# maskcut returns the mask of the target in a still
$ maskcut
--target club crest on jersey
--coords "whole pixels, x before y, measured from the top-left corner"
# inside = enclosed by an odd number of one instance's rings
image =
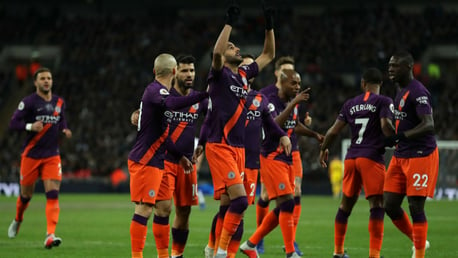
[[[155,197],[156,194],[154,190],[150,190],[148,194],[150,197]]]
[[[168,90],[163,88],[159,90],[159,93],[162,95],[169,95],[169,92],[167,91]]]
[[[253,104],[255,107],[259,107],[260,105],[260,103],[258,99],[253,99]]]
[[[284,183],[280,183],[279,186],[278,184],[279,190],[285,190],[286,187]]]
[[[228,173],[228,178],[230,179],[234,179],[235,177],[235,172],[231,171]]]
[[[58,113],[62,112],[61,111],[61,107],[57,106],[55,108],[55,112]]]
[[[401,99],[400,102],[400,104],[399,104],[401,108],[403,108],[405,104],[405,103],[404,99]]]
[[[193,109],[198,110],[199,108],[199,103],[195,103],[197,104],[192,105]]]
[[[25,106],[24,102],[22,101],[21,101],[18,106],[18,110],[23,110]]]

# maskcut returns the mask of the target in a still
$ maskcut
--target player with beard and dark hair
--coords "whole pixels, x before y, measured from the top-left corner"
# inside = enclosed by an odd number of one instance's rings
[[[248,80],[254,77],[275,58],[275,43],[273,27],[273,9],[264,7],[264,14],[266,22],[264,47],[262,53],[256,58],[255,62],[247,66],[238,67],[242,60],[239,48],[229,40],[232,28],[240,14],[240,8],[233,2],[226,12],[226,23],[217,40],[214,47],[211,68],[208,79],[209,89],[209,118],[212,123],[205,149],[215,191],[214,198],[220,201],[220,210],[219,217],[222,227],[219,242],[215,247],[215,257],[226,257],[229,243],[236,231],[243,217],[244,212],[248,206],[248,202],[242,178],[245,165],[245,127],[247,112],[245,105],[248,92]]]
[[[428,224],[425,212],[425,202],[427,197],[433,197],[438,175],[439,155],[434,133],[434,124],[430,93],[421,82],[415,79],[412,71],[414,60],[410,53],[403,51],[395,54],[389,59],[388,70],[390,79],[400,87],[394,101],[396,134],[386,139],[386,145],[396,147],[385,177],[384,194],[384,207],[387,214],[398,229],[406,235],[414,244],[412,257],[421,258],[425,257],[425,251],[430,245],[427,239]],[[405,196],[407,196],[412,224],[406,212],[402,209],[401,205]]]
[[[255,198],[257,181],[260,165],[259,161],[260,157],[261,128],[265,131],[271,132],[272,138],[279,139],[284,137],[283,141],[288,142],[289,138],[286,134],[275,121],[270,113],[271,111],[267,97],[255,90],[249,88],[246,104],[247,114],[247,118],[245,124],[245,169],[242,177],[247,195],[248,205],[253,204]],[[219,213],[217,213],[213,219],[208,243],[205,249],[205,258],[213,257],[213,249],[217,240],[216,230]],[[228,247],[228,257],[234,257],[238,251],[243,232],[243,219],[236,232],[232,237]],[[254,62],[255,58],[250,55],[243,55],[243,60],[240,66],[246,66]],[[210,121],[206,120],[201,130],[201,145],[205,141],[208,125]],[[254,78],[249,80],[250,85],[253,82]],[[287,154],[290,151],[286,150]]]

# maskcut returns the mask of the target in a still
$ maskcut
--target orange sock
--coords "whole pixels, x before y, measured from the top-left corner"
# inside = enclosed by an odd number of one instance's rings
[[[279,218],[278,216],[279,212],[279,208],[275,208],[275,209],[269,212],[265,217],[261,225],[260,225],[249,239],[249,243],[250,242],[256,245],[262,239],[270,232],[279,224]]]
[[[56,226],[58,222],[60,210],[58,198],[58,191],[56,190],[53,190],[46,192],[46,199],[47,197],[46,206],[46,212],[47,226],[47,234],[54,234],[55,232]]]
[[[269,210],[269,202],[267,201],[263,201],[260,197],[256,205],[256,220],[257,226],[258,228],[261,224],[266,215],[268,214]]]
[[[369,232],[370,239],[369,248],[369,257],[374,258],[379,258],[380,256],[380,252],[382,245],[383,238],[384,220],[383,222],[384,216],[384,209],[382,208],[372,208],[370,211],[370,215],[368,228]]]
[[[220,217],[218,217],[218,218],[215,229],[215,239],[213,248],[214,250],[214,254],[216,254],[217,248],[218,248],[221,235],[222,230],[223,228],[223,224],[224,218]]]
[[[297,197],[294,197],[295,204],[293,213],[294,225],[294,239],[295,241],[296,232],[297,228],[301,213],[302,208],[300,200],[301,200],[301,197],[299,196],[295,196]]]
[[[134,214],[134,215],[131,222],[130,228],[131,244],[132,258],[143,258],[142,254],[144,247],[146,239],[147,231],[147,218],[144,217],[137,214]]]
[[[30,200],[30,198],[26,198],[21,196],[18,196],[16,204],[16,215],[15,220],[19,222],[22,222],[23,218],[23,215],[29,204]]]
[[[141,252],[132,252],[132,258],[143,258],[143,253]]]
[[[235,233],[243,217],[243,215],[236,213],[234,213],[229,210],[224,218],[221,234],[219,241],[218,247],[223,250],[227,250],[231,239],[233,234]]]
[[[222,230],[223,229],[224,219],[225,216],[229,208],[229,205],[224,205],[219,207],[219,211],[217,215],[217,220],[216,222],[214,236],[215,234],[214,242],[214,246],[212,247],[214,250],[214,252],[215,256],[218,248]]]
[[[409,218],[407,214],[404,210],[402,210],[403,214],[401,218],[396,220],[392,220],[393,224],[403,233],[412,241],[413,241],[413,228]]]
[[[233,235],[229,243],[227,251],[228,251],[228,254],[234,254],[234,258],[238,250],[240,245],[240,243],[243,233],[244,222],[243,219],[242,219],[236,231]]]
[[[214,217],[212,221],[212,225],[211,229],[209,233],[209,237],[208,241],[207,246],[213,249],[214,249],[215,243],[215,235],[217,223],[218,223],[219,213],[217,213]]]
[[[344,254],[344,244],[346,232],[347,230],[348,218],[350,214],[346,212],[339,208],[336,215],[334,229],[335,229],[334,236],[334,253],[337,254]]]
[[[168,250],[170,238],[170,232],[169,217],[164,217],[156,216],[155,214],[153,221],[153,226],[152,226],[154,238],[155,239],[157,254],[158,254],[158,258],[167,258],[169,257]]]
[[[284,211],[280,210],[279,219],[279,223],[281,230],[285,246],[285,253],[287,254],[291,253],[295,251],[294,246],[294,221],[293,214],[292,212]]]
[[[415,250],[416,258],[423,258],[425,255],[425,245],[427,238],[427,233],[428,225],[427,221],[420,223],[414,222],[413,225],[413,235]]]

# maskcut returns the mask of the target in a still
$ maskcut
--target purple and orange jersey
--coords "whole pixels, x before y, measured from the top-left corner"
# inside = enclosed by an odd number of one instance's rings
[[[288,164],[292,164],[292,155],[287,156],[284,151],[280,149],[278,143],[278,139],[273,136],[271,131],[266,130],[264,139],[261,146],[261,154],[265,157],[274,159],[282,161]],[[283,125],[280,126],[289,138],[290,138],[292,146],[292,151],[297,150],[297,139],[294,130],[297,124],[298,109],[296,105],[292,112],[289,114],[288,118]],[[275,91],[271,91],[270,95],[268,96],[269,102],[269,108],[273,117],[275,117],[281,113],[286,107],[287,103],[283,102]]]
[[[209,90],[209,97],[208,118],[212,123],[212,130],[209,132],[207,141],[214,143],[223,143],[235,147],[244,147],[245,133],[245,124],[247,112],[245,105],[248,92],[248,80],[254,77],[258,74],[258,66],[256,61],[246,66],[242,66],[238,68],[238,73],[234,74],[229,68],[224,67],[219,71],[211,70],[208,78]]]
[[[271,131],[271,135],[275,135],[275,139],[278,142],[279,137],[286,135],[280,127],[276,123],[270,113],[269,106],[268,107],[269,102],[266,96],[261,93],[254,90],[251,90],[248,94],[246,102],[247,113],[247,117],[245,131],[245,167],[252,169],[260,169],[260,164],[259,157],[260,153],[261,133],[261,129],[263,126],[265,131]]]
[[[396,133],[407,131],[417,126],[421,121],[420,116],[425,115],[432,115],[433,111],[431,105],[431,96],[429,92],[422,83],[414,79],[396,95],[394,104],[395,110],[395,119]],[[394,156],[401,158],[422,157],[427,156],[436,149],[436,141],[434,137],[434,133],[430,132],[421,137],[410,140],[408,139],[400,141],[395,150]]]
[[[35,93],[23,98],[19,104],[10,121],[10,128],[14,130],[25,130],[26,124],[41,121],[43,122],[43,130],[39,132],[27,132],[27,136],[23,148],[22,156],[38,159],[59,155],[59,148],[58,144],[60,135],[63,129],[67,129],[67,123],[64,115],[65,103],[63,99],[56,95],[52,95],[51,101],[47,101]]]
[[[198,120],[200,115],[207,113],[208,100],[206,99],[199,103],[174,110],[168,110],[165,112],[166,120],[169,125],[169,137],[178,149],[190,160],[192,160],[194,149],[195,134]],[[167,152],[165,159],[174,163],[178,163],[179,159],[169,152]],[[182,96],[173,87],[170,91],[170,96]],[[194,90],[188,95],[191,96],[197,94]]]
[[[136,142],[129,154],[128,159],[144,165],[153,166],[162,169],[164,168],[164,162],[166,146],[166,141],[169,134],[169,126],[166,120],[166,110],[173,110],[194,104],[207,96],[203,93],[198,93],[192,96],[180,97],[170,96],[169,92],[165,86],[161,85],[157,80],[147,86],[141,99],[139,119],[137,127],[137,133]]]
[[[383,118],[393,119],[394,106],[392,100],[385,96],[375,94],[368,92],[366,92],[351,99],[347,100],[341,109],[337,119],[349,124],[351,131],[351,144],[346,155],[346,159],[351,159],[361,157],[367,158],[379,163],[384,163],[384,156],[385,151],[384,144],[384,137],[381,127],[380,119]]]

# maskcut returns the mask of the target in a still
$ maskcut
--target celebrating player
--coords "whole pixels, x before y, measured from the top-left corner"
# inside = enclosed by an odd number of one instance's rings
[[[385,173],[384,156],[385,151],[384,144],[384,135],[389,136],[394,134],[394,128],[391,122],[393,117],[394,107],[391,99],[379,94],[382,83],[382,74],[377,68],[369,68],[364,72],[361,82],[361,87],[364,93],[345,102],[334,124],[328,130],[321,146],[320,161],[322,167],[327,167],[328,153],[328,148],[348,123],[351,129],[351,144],[346,156],[344,163],[343,194],[340,205],[335,218],[334,247],[334,258],[346,258],[350,257],[343,251],[348,219],[357,201],[363,185],[366,198],[369,202],[370,208],[369,227],[369,258],[380,258],[383,235],[383,220],[384,216],[383,203],[383,186]]]

